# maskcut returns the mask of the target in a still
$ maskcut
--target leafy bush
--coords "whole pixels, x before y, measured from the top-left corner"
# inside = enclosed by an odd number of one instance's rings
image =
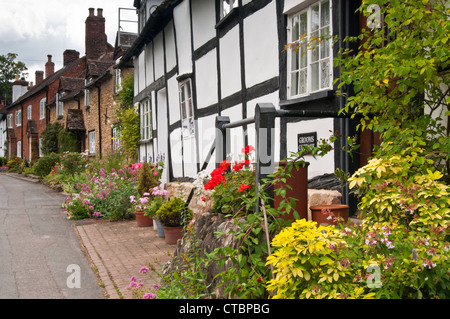
[[[151,191],[155,187],[159,186],[162,173],[163,169],[163,162],[161,161],[157,163],[153,163],[143,162],[142,164],[142,168],[139,175],[139,183],[137,189],[140,196]]]
[[[174,197],[169,201],[165,203],[160,207],[156,213],[158,219],[164,226],[169,227],[175,227],[182,226],[186,223],[187,224],[192,218],[192,210],[187,206],[185,212],[183,212],[185,205],[185,201],[184,201],[178,197]]]
[[[60,159],[59,164],[60,162],[59,173],[61,174],[72,175],[76,173],[80,173],[85,171],[88,162],[87,158],[83,154],[76,152],[64,152],[60,157]]]
[[[64,129],[62,125],[58,122],[54,122],[54,123],[47,124],[47,125],[45,129],[41,134],[42,141],[41,142],[41,150],[44,155],[48,155],[52,153],[59,153],[58,136],[60,132],[60,131]]]
[[[80,148],[80,143],[77,139],[74,133],[70,131],[66,131],[65,129],[61,129],[58,133],[59,150],[61,153],[68,152],[79,152]]]
[[[275,298],[338,298],[342,297],[365,298],[374,297],[374,293],[367,293],[362,285],[353,282],[356,272],[349,265],[348,257],[341,252],[347,245],[341,236],[340,231],[332,226],[317,226],[316,222],[303,219],[294,222],[291,226],[284,229],[272,240],[272,244],[276,250],[268,259],[268,264],[273,264],[275,277],[268,282],[267,290],[276,290]]]
[[[52,153],[50,154],[45,156],[41,158],[34,164],[33,169],[35,174],[39,176],[44,177],[51,173],[51,172],[57,163],[59,163],[60,159],[60,155],[58,154]]]

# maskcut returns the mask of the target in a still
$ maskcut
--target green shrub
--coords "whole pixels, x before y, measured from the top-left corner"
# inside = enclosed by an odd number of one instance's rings
[[[192,210],[188,207],[186,208],[185,217],[183,223],[183,211],[185,204],[183,200],[177,197],[174,197],[169,201],[163,204],[156,213],[158,219],[164,226],[169,227],[177,227],[182,225],[188,222],[192,219]]]
[[[42,140],[41,145],[41,150],[44,155],[48,155],[52,153],[59,153],[58,138],[60,131],[64,129],[62,125],[57,122],[53,123],[47,124],[46,129],[42,132],[41,136]]]
[[[80,173],[85,171],[87,163],[87,161],[86,157],[82,154],[75,152],[66,152],[60,156],[60,164],[59,173],[65,174],[68,175],[72,175],[76,173]]]
[[[59,163],[60,159],[60,155],[58,154],[52,153],[50,154],[45,156],[41,158],[37,161],[33,167],[34,173],[39,176],[44,177],[48,175],[53,169],[57,163]]]

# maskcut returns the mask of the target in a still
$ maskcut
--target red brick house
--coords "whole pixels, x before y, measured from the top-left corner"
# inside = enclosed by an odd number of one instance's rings
[[[105,30],[105,19],[102,15],[102,9],[98,9],[95,16],[93,8],[89,8],[89,15],[86,20],[85,43],[86,55],[80,58],[79,52],[72,50],[66,50],[63,54],[63,67],[55,72],[52,56],[48,54],[48,61],[45,65],[45,79],[43,71],[36,71],[36,84],[30,87],[27,81],[17,79],[13,84],[13,103],[6,108],[7,126],[8,157],[17,156],[31,161],[40,158],[40,138],[41,134],[49,123],[68,118],[64,112],[64,108],[57,108],[66,95],[75,95],[84,85],[80,87],[80,82],[83,83],[86,77],[89,63],[105,58],[110,62],[114,48],[107,41]]]

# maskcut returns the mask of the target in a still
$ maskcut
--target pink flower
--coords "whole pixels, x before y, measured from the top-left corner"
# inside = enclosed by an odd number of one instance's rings
[[[153,171],[153,175],[155,176],[159,174],[158,173],[157,171]]]
[[[146,204],[148,202],[148,198],[144,197],[142,198],[139,199],[139,200],[141,204]]]
[[[143,297],[143,299],[154,299],[156,298],[156,294],[150,293],[146,293]]]
[[[147,268],[149,267],[144,266],[140,268],[139,272],[144,274],[147,273],[149,269]]]

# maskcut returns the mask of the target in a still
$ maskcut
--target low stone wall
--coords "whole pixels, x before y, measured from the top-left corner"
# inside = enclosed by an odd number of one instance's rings
[[[308,189],[308,218],[311,219],[309,207],[314,205],[337,204],[341,204],[342,196],[340,192],[336,190],[314,189]],[[189,206],[193,211],[195,218],[207,212],[212,207],[213,201],[211,197],[212,191],[204,191],[204,195],[200,196],[194,195]],[[165,188],[168,192],[168,198],[179,197],[185,200],[188,198],[190,192],[193,187],[193,184],[189,182],[173,182],[169,183],[166,183]]]
[[[211,196],[211,192],[207,192],[201,196],[194,195],[191,201],[190,206],[194,213],[194,234],[197,245],[196,253],[203,257],[205,252],[209,253],[220,247],[231,247],[236,248],[239,243],[235,238],[234,234],[238,226],[234,223],[233,219],[227,218],[223,215],[212,212],[211,207],[213,202]],[[336,204],[341,203],[341,193],[334,190],[324,190],[308,189],[308,217],[310,218],[309,206],[324,204]],[[216,282],[213,279],[216,275],[232,266],[231,261],[225,263],[225,269],[219,269],[218,264],[211,263],[206,271],[209,290],[217,298],[228,298],[224,294],[224,287],[218,287]],[[190,182],[174,182],[165,184],[165,188],[168,192],[168,199],[177,196],[183,199],[187,198],[193,186]],[[183,260],[182,256],[192,248],[192,242],[185,238],[177,242],[177,247],[173,261],[166,265],[165,271],[175,271],[179,265],[176,260]],[[225,235],[216,236],[216,231],[223,231]]]

